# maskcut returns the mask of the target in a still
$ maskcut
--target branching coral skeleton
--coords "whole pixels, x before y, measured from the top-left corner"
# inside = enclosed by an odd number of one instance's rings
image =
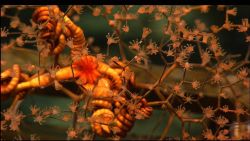
[[[104,137],[118,139],[125,137],[134,125],[134,121],[150,118],[154,107],[159,106],[170,115],[160,137],[160,141],[166,138],[175,117],[181,122],[181,139],[230,139],[250,139],[250,136],[239,135],[229,136],[229,129],[223,129],[234,123],[246,122],[246,117],[250,118],[249,106],[239,100],[241,96],[246,94],[238,91],[237,87],[249,89],[249,67],[250,45],[244,56],[227,53],[221,45],[217,34],[224,29],[228,32],[234,30],[245,35],[247,44],[249,41],[249,19],[244,18],[237,24],[233,23],[230,18],[237,15],[237,7],[218,5],[217,10],[225,12],[225,21],[221,26],[213,25],[209,28],[199,19],[195,21],[195,27],[190,29],[183,17],[195,11],[207,14],[212,6],[208,5],[192,6],[155,6],[151,5],[139,6],[136,15],[130,11],[135,7],[128,5],[117,6],[118,12],[113,12],[115,6],[108,5],[102,6],[81,6],[72,5],[64,12],[57,6],[52,6],[1,6],[1,18],[3,17],[11,19],[10,28],[20,30],[20,32],[12,32],[8,27],[1,27],[1,38],[11,37],[17,35],[21,35],[7,44],[1,44],[1,52],[9,50],[16,45],[21,47],[27,44],[36,44],[36,48],[39,52],[39,66],[32,66],[24,68],[18,64],[14,64],[11,68],[6,69],[1,72],[1,100],[15,96],[8,110],[1,112],[5,119],[1,121],[1,130],[11,130],[19,132],[20,123],[23,118],[34,117],[34,122],[42,125],[48,117],[66,122],[72,119],[72,125],[66,132],[68,139],[80,138],[81,134],[83,139],[93,139],[95,135],[85,133],[86,129],[79,123],[89,123],[92,133]],[[69,106],[69,110],[63,110],[56,106],[42,109],[34,105],[30,107],[31,115],[24,115],[18,110],[20,104],[32,89],[44,88],[52,85],[56,91],[61,91],[74,101]],[[85,37],[83,29],[72,21],[72,16],[77,22],[84,11],[90,9],[92,16],[104,18],[113,31],[106,35],[107,45],[107,52],[105,56],[99,52],[96,56],[89,51],[93,47],[94,40],[88,41]],[[159,43],[150,39],[154,32],[153,28],[143,27],[139,38],[126,43],[123,35],[133,31],[130,25],[130,21],[136,20],[143,14],[153,15],[156,21],[163,20],[167,21],[162,29],[163,35]],[[158,76],[150,71],[151,55],[159,55],[164,67]],[[214,87],[215,91],[216,104],[205,106],[201,101],[204,97],[205,88]],[[16,15],[23,9],[34,9],[30,26],[22,23]],[[193,123],[201,124],[203,131],[199,137],[194,137],[190,135],[185,126]],[[142,71],[152,77],[152,81],[146,83],[137,81],[137,77],[133,70],[134,68]],[[66,47],[70,48],[70,64],[64,65],[60,64],[59,59]],[[202,112],[202,117],[192,117],[187,105],[196,103]],[[189,73],[202,69],[210,76],[202,79],[188,77]],[[41,60],[47,57],[54,57],[53,67],[48,68],[40,66]],[[168,83],[169,78],[177,70],[181,70],[180,79],[173,84]],[[65,81],[74,82],[79,89],[80,93],[69,89],[64,86]],[[111,46],[118,45],[121,60],[116,56],[110,56]],[[8,15],[5,11],[14,8],[20,8],[14,16]],[[229,98],[233,99],[233,108],[223,104],[223,99],[228,100]],[[235,121],[231,121],[221,113],[230,113],[235,115]],[[194,63],[189,59],[197,52],[200,63]],[[147,102],[147,98],[153,92],[159,100]],[[209,121],[215,123],[217,128],[213,132],[208,126]],[[132,54],[132,59],[127,58],[126,51]],[[139,94],[135,89],[143,90],[143,94]],[[1,59],[1,65],[8,63]],[[38,73],[30,73],[35,68]],[[245,58],[237,63],[239,57]],[[33,134],[31,138],[37,138]],[[234,78],[233,82],[230,77]]]

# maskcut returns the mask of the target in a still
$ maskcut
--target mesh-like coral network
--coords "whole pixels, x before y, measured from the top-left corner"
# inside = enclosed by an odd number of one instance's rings
[[[3,5],[1,9],[1,57],[1,96],[1,103],[5,103],[5,109],[1,109],[1,139],[51,139],[38,133],[30,135],[21,130],[26,120],[31,118],[33,123],[42,126],[51,118],[63,123],[71,123],[64,133],[67,139],[75,139],[90,140],[98,138],[113,139],[126,139],[138,120],[147,124],[147,120],[152,118],[157,110],[169,113],[168,117],[163,119],[167,121],[159,136],[148,136],[143,139],[166,139],[175,118],[180,122],[180,136],[173,136],[173,139],[205,139],[209,140],[250,139],[249,87],[250,80],[249,76],[250,52],[249,19],[243,17],[240,21],[235,20],[241,7],[220,5],[216,6],[204,5],[197,6],[145,5],[141,6],[125,5],[99,5],[95,6],[89,5],[82,5],[58,6],[54,5],[42,6],[25,5],[21,6]],[[29,106],[29,112],[20,110],[26,99],[35,93],[47,93],[43,90],[48,89],[46,98],[51,99],[56,103],[57,97],[51,97],[53,92],[63,94],[73,102],[65,109],[56,104],[50,107],[40,107],[35,103]],[[85,33],[91,29],[83,26],[81,22],[87,22],[95,19],[99,18],[104,21],[103,25],[96,23],[92,26],[104,26],[112,31],[108,33],[103,37],[93,37]],[[242,37],[236,52],[233,47],[222,46],[228,41],[219,38],[221,34],[229,36],[233,34]],[[201,17],[211,12],[220,12],[224,18],[219,25],[202,21]],[[162,23],[155,28],[148,26],[143,26],[139,29],[134,28],[137,22]],[[203,130],[197,135],[192,135],[188,127],[198,123]],[[15,58],[15,55],[23,52],[30,57],[23,62]],[[156,115],[158,120],[154,122],[156,128],[160,125],[161,117]],[[140,37],[134,38],[127,37],[130,32]],[[193,23],[189,23],[191,16],[197,16]],[[96,45],[104,39],[107,44]],[[30,60],[35,59],[34,63],[26,63]],[[102,30],[95,33],[100,35]],[[7,57],[14,54],[14,58]],[[160,30],[159,34],[154,30]],[[25,18],[21,15],[25,13]]]

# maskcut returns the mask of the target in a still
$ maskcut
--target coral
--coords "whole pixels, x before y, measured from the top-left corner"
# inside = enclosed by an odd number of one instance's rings
[[[29,135],[24,130],[26,119],[32,119],[32,125],[44,126],[53,119],[70,125],[63,132],[68,139],[86,139],[91,140],[97,137],[116,140],[123,139],[128,139],[132,137],[131,131],[140,119],[142,130],[148,122],[144,119],[154,119],[156,111],[167,113],[169,117],[156,115],[158,121],[154,121],[156,125],[152,132],[159,126],[165,126],[157,137],[162,140],[172,135],[169,131],[173,126],[173,122],[178,121],[179,125],[179,137],[173,137],[190,140],[201,139],[215,140],[250,139],[249,132],[246,128],[249,124],[249,79],[250,50],[249,41],[249,19],[242,17],[242,6],[210,5],[181,6],[149,5],[136,6],[132,5],[76,5],[64,6],[50,5],[46,6],[24,5],[1,5],[1,57],[1,86],[1,103],[5,102],[5,108],[1,110],[1,139],[14,137],[10,139],[39,139],[39,133]],[[59,105],[54,105],[47,107],[34,103],[28,106],[29,112],[21,110],[27,99],[31,97],[33,92],[46,93],[45,97],[56,103],[59,96],[52,96],[52,93],[65,94],[71,102],[66,109]],[[200,125],[202,129],[198,134],[191,134],[190,127],[196,124]],[[226,46],[227,40],[232,35],[238,47]],[[25,21],[21,14],[27,10],[34,12],[29,17],[29,21]],[[217,19],[218,21],[207,21],[206,16],[216,11],[220,14],[208,19]],[[97,19],[102,19],[104,23],[88,24]],[[99,31],[99,24],[106,27],[104,31]],[[133,22],[141,22],[140,27],[136,26]],[[167,125],[160,124],[163,120],[167,121]],[[16,57],[9,58],[12,52]],[[47,101],[38,101],[46,105]],[[22,58],[17,57],[24,52]],[[8,135],[14,133],[16,137]],[[148,134],[148,138],[153,138]]]

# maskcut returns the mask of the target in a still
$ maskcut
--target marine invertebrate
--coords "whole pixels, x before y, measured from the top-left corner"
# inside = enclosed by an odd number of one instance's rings
[[[95,57],[91,56],[82,56],[81,60],[75,60],[72,65],[72,67],[70,66],[62,68],[55,72],[54,77],[49,73],[46,73],[24,82],[21,82],[17,85],[18,82],[15,83],[15,87],[6,92],[16,91],[22,91],[31,88],[37,88],[43,86],[47,86],[51,84],[55,80],[59,81],[66,80],[79,77],[82,81],[82,86],[88,90],[93,91],[92,98],[90,105],[92,105],[94,109],[93,115],[91,116],[95,120],[98,117],[103,121],[105,121],[105,123],[100,124],[95,121],[91,121],[92,125],[93,131],[102,136],[110,136],[111,134],[115,134],[121,136],[125,136],[128,131],[132,128],[133,123],[136,119],[136,114],[141,113],[142,119],[147,118],[151,115],[152,111],[151,107],[147,105],[147,102],[144,98],[135,103],[139,107],[131,109],[125,104],[128,99],[124,94],[118,95],[122,90],[122,78],[123,76],[127,82],[129,81],[132,85],[134,81],[133,74],[129,77],[124,77],[123,70],[124,68],[129,69],[126,65],[121,62],[117,62],[118,66],[117,65],[113,65],[116,69],[111,68],[110,66],[102,62],[98,61]],[[101,124],[107,124],[106,122],[114,122],[115,125],[111,127]],[[42,115],[36,117],[36,121],[40,123],[42,119]],[[7,70],[2,73],[3,77],[7,77],[9,71]],[[117,101],[114,97],[122,97]],[[111,132],[113,128],[117,131]],[[97,84],[93,83],[97,80]],[[133,100],[138,101],[138,98]],[[115,114],[114,112],[118,110]]]
[[[46,6],[42,7],[38,7],[34,12],[32,18],[33,21],[39,25],[38,37],[42,37],[40,38],[45,41],[54,55],[58,55],[62,52],[66,45],[66,41],[71,38],[73,39],[73,44],[74,45],[70,46],[71,50],[71,57],[79,56],[78,52],[82,50],[82,48],[86,48],[86,43],[84,35],[82,29],[74,24],[67,15],[60,11],[59,7],[54,5],[53,6],[47,7]]]
[[[10,92],[14,90],[18,83],[20,78],[20,69],[19,65],[15,64],[12,69],[8,69],[1,73],[1,82],[5,83],[3,81],[8,78],[11,77],[11,79],[9,83],[6,84],[8,85],[1,84],[1,94],[5,94]]]
[[[121,91],[119,89],[115,88],[111,89],[111,81],[106,78],[100,78],[96,86],[94,88],[92,97],[93,97],[90,103],[94,108],[94,111],[91,117],[92,121],[91,125],[94,132],[102,136],[109,136],[113,134],[121,136],[125,136],[127,132],[131,129],[136,119],[136,114],[135,112],[139,112],[140,111],[144,113],[143,116],[148,119],[152,112],[152,110],[149,106],[145,105],[148,103],[147,102],[144,98],[138,105],[139,106],[136,110],[138,111],[133,110],[134,112],[134,113],[130,110],[127,104],[125,104],[129,99],[129,98],[122,94],[123,95],[119,95],[117,94]],[[113,97],[119,97],[119,100],[116,98]]]
[[[2,5],[1,10],[1,25],[4,20],[1,30],[1,38],[4,43],[1,48],[1,100],[10,108],[2,111],[1,128],[4,132],[3,136],[11,130],[21,138],[18,131],[26,128],[18,128],[27,124],[20,124],[31,118],[31,122],[37,123],[41,128],[46,123],[55,120],[62,122],[68,125],[62,132],[67,135],[67,139],[93,139],[98,138],[117,139],[122,138],[131,139],[136,131],[130,129],[144,128],[147,124],[156,123],[151,135],[147,134],[147,137],[166,139],[166,136],[177,136],[183,139],[247,139],[246,133],[238,134],[241,129],[238,125],[248,123],[249,111],[248,93],[249,83],[249,59],[250,49],[248,45],[249,37],[248,32],[249,28],[248,19],[236,16],[244,13],[241,6],[216,6],[220,13],[216,16],[212,15],[217,12],[215,5],[177,6],[156,6],[152,5],[142,6],[125,5],[111,6],[80,5],[60,6],[53,5],[43,6],[30,6]],[[32,20],[28,21],[21,16],[24,9],[33,10]],[[69,97],[66,102],[59,103],[61,94],[65,94]],[[26,115],[17,114],[25,107],[30,107],[30,111],[22,110]],[[26,105],[29,98],[34,100],[33,106]],[[151,118],[143,123],[134,121]],[[101,26],[95,26],[96,20],[100,20]],[[37,98],[32,98],[41,93],[47,93],[47,95],[41,95]],[[49,105],[51,100],[53,104],[58,102],[59,106]],[[196,125],[200,127],[194,132],[192,131]],[[151,119],[153,107],[155,111]],[[152,129],[147,127],[147,133]],[[11,106],[7,103],[12,100]],[[138,27],[134,23],[139,22]],[[203,14],[200,18],[199,12]],[[15,96],[13,100],[9,97]],[[40,98],[47,98],[41,101]],[[207,22],[207,17],[211,23]],[[237,43],[242,41],[246,43]]]
[[[75,60],[72,65],[73,69],[77,70],[75,75],[79,76],[81,81],[83,84],[88,83],[92,83],[90,84],[94,83],[94,82],[100,75],[101,74],[97,71],[98,63],[96,58],[92,56],[84,56],[79,59],[80,60]],[[79,73],[81,74],[78,74]]]

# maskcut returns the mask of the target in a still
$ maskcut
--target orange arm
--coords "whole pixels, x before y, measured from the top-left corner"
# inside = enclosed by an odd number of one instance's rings
[[[16,88],[16,91],[18,91],[31,88],[44,87],[50,85],[53,81],[53,79],[49,73],[45,73],[45,74],[39,76],[28,81],[24,82],[18,84]],[[72,70],[70,66],[61,69],[56,72],[55,79],[59,81],[66,80],[73,78],[73,72],[75,78],[79,76],[78,75],[79,73],[75,70],[73,68]],[[39,82],[40,79],[40,84]]]

